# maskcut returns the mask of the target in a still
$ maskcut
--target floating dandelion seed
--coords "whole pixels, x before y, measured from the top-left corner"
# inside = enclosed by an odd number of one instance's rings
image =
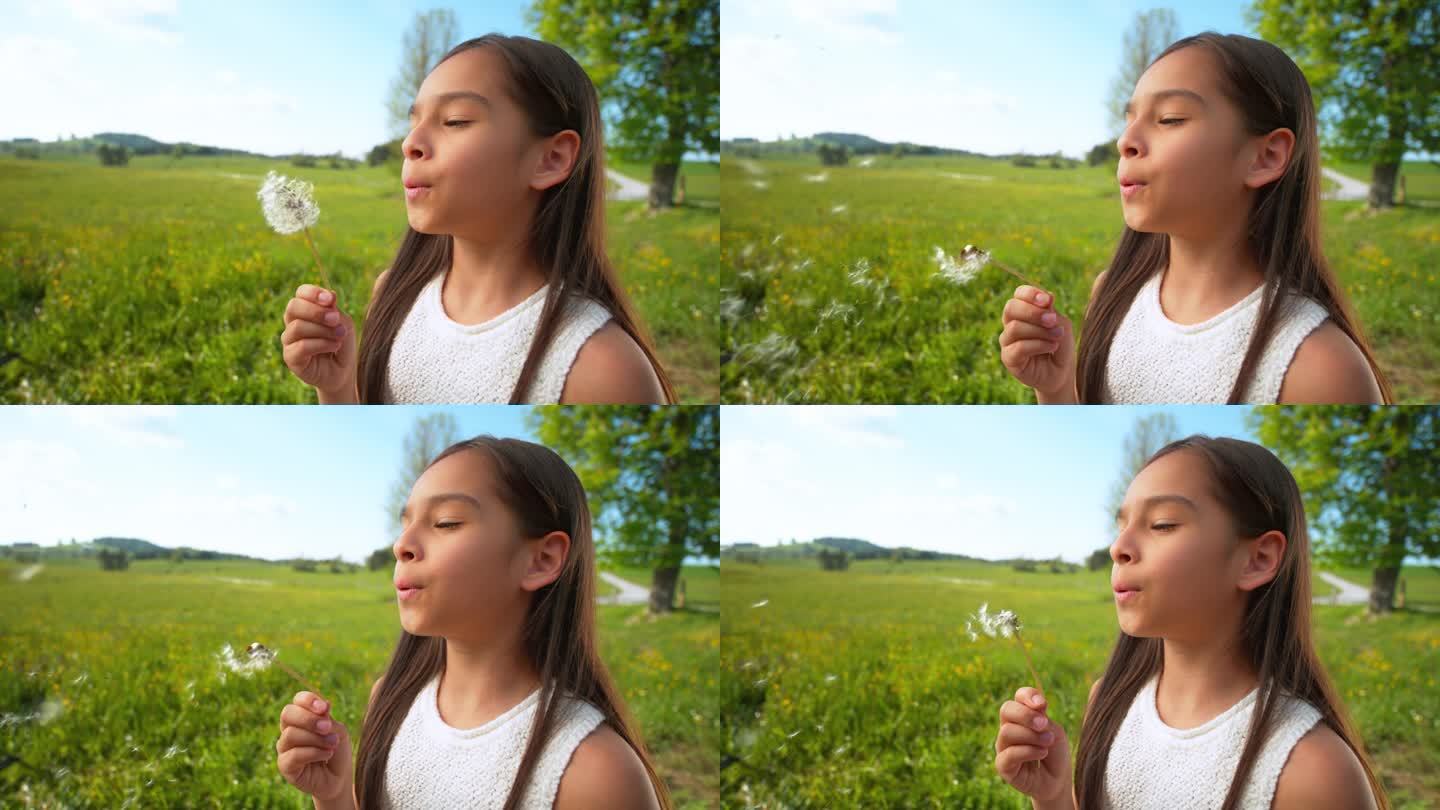
[[[328,277],[310,236],[309,229],[318,221],[320,210],[313,197],[313,184],[281,175],[272,170],[268,173],[257,194],[262,204],[262,211],[270,227],[283,236],[302,231],[320,270],[325,286],[330,287]]]
[[[758,608],[763,607],[769,604],[769,599],[763,599],[757,602],[756,602],[751,605],[752,608]]]
[[[839,204],[834,206],[830,210],[830,214],[837,214],[844,213],[849,207],[845,204]]]
[[[801,178],[806,182],[817,183],[826,182],[828,179],[828,172],[823,171],[816,174],[809,175],[805,175]]]
[[[967,619],[965,629],[972,642],[977,641],[981,633],[992,638],[1015,638],[1025,657],[1036,686],[1042,694],[1045,691],[1026,647],[1020,634],[1021,623],[1014,611],[1002,610],[992,614],[988,610],[988,603],[983,603],[977,612]]]

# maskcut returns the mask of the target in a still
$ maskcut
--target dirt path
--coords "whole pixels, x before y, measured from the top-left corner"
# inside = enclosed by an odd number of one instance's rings
[[[610,198],[623,201],[644,201],[648,199],[649,184],[620,174],[612,169],[606,168],[607,178],[618,184],[619,188],[611,193]]]
[[[1322,175],[1340,185],[1339,190],[1325,192],[1322,198],[1346,201],[1360,200],[1362,201],[1368,199],[1369,183],[1346,176],[1333,169],[1327,168],[1322,168]]]
[[[599,572],[600,577],[606,582],[616,587],[620,592],[601,597],[596,601],[600,604],[641,605],[648,604],[649,596],[649,589],[628,581],[612,573],[606,572]]]
[[[1317,596],[1313,598],[1313,602],[1319,604],[1350,605],[1361,605],[1368,604],[1369,598],[1369,589],[1350,582],[1334,574],[1326,572],[1321,572],[1317,575],[1327,583],[1337,588],[1338,592],[1328,596]]]

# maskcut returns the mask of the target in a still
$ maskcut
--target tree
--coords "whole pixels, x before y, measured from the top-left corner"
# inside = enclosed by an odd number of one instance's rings
[[[1137,12],[1129,30],[1124,34],[1119,72],[1113,80],[1107,105],[1113,127],[1117,133],[1123,131],[1125,124],[1125,108],[1138,81],[1152,61],[1167,47],[1178,39],[1176,15],[1173,10],[1166,8]]]
[[[1111,488],[1106,507],[1107,528],[1113,528],[1115,518],[1123,502],[1125,494],[1131,482],[1155,452],[1178,437],[1178,430],[1173,415],[1161,412],[1147,415],[1136,420],[1123,444],[1121,466]]]
[[[815,149],[822,165],[827,166],[842,166],[848,164],[850,154],[849,147],[842,145],[834,145],[827,143],[822,143]]]
[[[395,157],[399,156],[401,139],[397,139],[385,143],[376,145],[367,153],[366,160],[367,165],[372,167],[381,165]]]
[[[98,149],[97,154],[102,165],[107,166],[123,166],[128,165],[130,154],[129,148],[124,146],[116,146],[103,142]]]
[[[404,441],[400,468],[390,490],[387,503],[388,517],[393,535],[398,535],[401,529],[400,515],[408,500],[415,482],[439,453],[459,440],[458,428],[452,415],[442,412],[437,412],[418,418]]]
[[[458,27],[454,11],[447,9],[433,9],[427,12],[417,12],[409,30],[403,35],[401,61],[396,75],[392,82],[386,104],[387,119],[393,134],[402,136],[409,131],[409,111],[425,78],[443,56],[459,43],[457,31]]]
[[[1086,560],[1086,566],[1088,570],[1093,571],[1100,570],[1111,565],[1112,559],[1110,553],[1110,549],[1107,547],[1096,550],[1089,555]]]
[[[532,410],[531,425],[540,441],[558,452],[577,471],[591,501],[599,551],[606,561],[653,570],[648,610],[653,614],[673,610],[675,585],[684,561],[693,556],[716,557],[719,553],[719,409],[712,406],[591,406],[582,408],[549,408]]]
[[[1396,582],[1406,556],[1429,557],[1440,555],[1440,476],[1440,409],[1435,406],[1378,407],[1314,405],[1301,408],[1276,406],[1255,409],[1248,418],[1259,439],[1288,465],[1300,486],[1311,527],[1312,548],[1318,560],[1335,564],[1373,569],[1368,612],[1376,614],[1392,611]]]
[[[607,133],[609,155],[620,160],[651,163],[650,209],[673,206],[675,181],[683,157],[688,151],[719,152],[720,81],[720,3],[716,0],[534,0],[527,19],[541,38],[566,49],[589,73],[612,125]]]
[[[1372,166],[1368,206],[1376,209],[1393,205],[1397,176],[1407,151],[1440,154],[1440,10],[1432,0],[1374,0],[1362,4],[1338,0],[1255,0],[1247,18],[1260,37],[1281,47],[1302,68],[1315,96],[1322,140],[1330,157],[1368,163]]]
[[[1108,141],[1092,147],[1085,157],[1088,166],[1097,166],[1106,163],[1116,163],[1119,158],[1118,149],[1114,141]]]
[[[389,547],[374,550],[367,558],[366,563],[367,570],[373,571],[388,568],[393,564],[394,558],[393,548]]]

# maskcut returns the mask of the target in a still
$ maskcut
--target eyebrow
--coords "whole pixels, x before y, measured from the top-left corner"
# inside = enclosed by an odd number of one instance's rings
[[[1185,496],[1177,494],[1161,494],[1144,498],[1141,503],[1142,508],[1149,508],[1158,503],[1170,502],[1177,503],[1186,507],[1193,511],[1198,512],[1198,508],[1194,502]],[[1116,512],[1115,517],[1117,521],[1123,520],[1127,513],[1127,509],[1123,504]]]
[[[459,99],[471,100],[489,107],[491,100],[475,91],[453,91],[437,94],[434,98],[437,103],[443,103]],[[409,108],[408,115],[412,117],[416,115],[417,109],[422,105],[418,98]]]
[[[453,493],[443,493],[432,496],[426,500],[426,507],[432,507],[442,502],[453,501],[461,501],[466,502],[476,509],[483,509],[479,500],[470,495],[463,493],[455,492]],[[410,505],[407,503],[400,513],[401,522],[408,520],[410,513]]]
[[[1172,97],[1182,97],[1190,99],[1205,107],[1207,103],[1201,95],[1188,89],[1175,88],[1163,90],[1150,94],[1152,101],[1157,102]],[[1125,105],[1124,114],[1130,114],[1133,110],[1135,101],[1132,97]]]

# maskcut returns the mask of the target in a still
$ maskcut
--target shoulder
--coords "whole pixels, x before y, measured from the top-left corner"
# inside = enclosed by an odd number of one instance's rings
[[[578,810],[594,807],[598,797],[604,797],[606,806],[628,810],[647,810],[660,807],[649,775],[638,755],[624,739],[607,724],[602,723],[577,746],[559,784],[554,805],[555,810]]]
[[[379,689],[384,679],[384,676],[380,676],[372,686],[369,701],[367,705],[367,711],[371,708],[373,708],[374,702]]]
[[[1382,400],[1379,388],[1369,364],[1359,346],[1332,320],[1327,319],[1301,342],[1284,376],[1279,396],[1279,403],[1352,404],[1379,404]]]
[[[653,404],[666,402],[663,391],[653,367],[638,343],[612,319],[591,335],[581,347],[566,378],[561,396],[561,403]]]
[[[1086,709],[1087,713],[1093,704],[1097,693],[1103,679],[1103,678],[1096,680],[1092,685],[1087,700]]]
[[[390,269],[385,269],[380,272],[373,283],[372,290],[372,294],[367,305],[367,313],[373,309],[377,300],[378,300],[386,282]]]
[[[1356,755],[1338,734],[1321,720],[1296,743],[1279,777],[1271,807],[1275,810],[1286,810],[1339,808],[1372,808],[1376,806],[1366,775]]]

